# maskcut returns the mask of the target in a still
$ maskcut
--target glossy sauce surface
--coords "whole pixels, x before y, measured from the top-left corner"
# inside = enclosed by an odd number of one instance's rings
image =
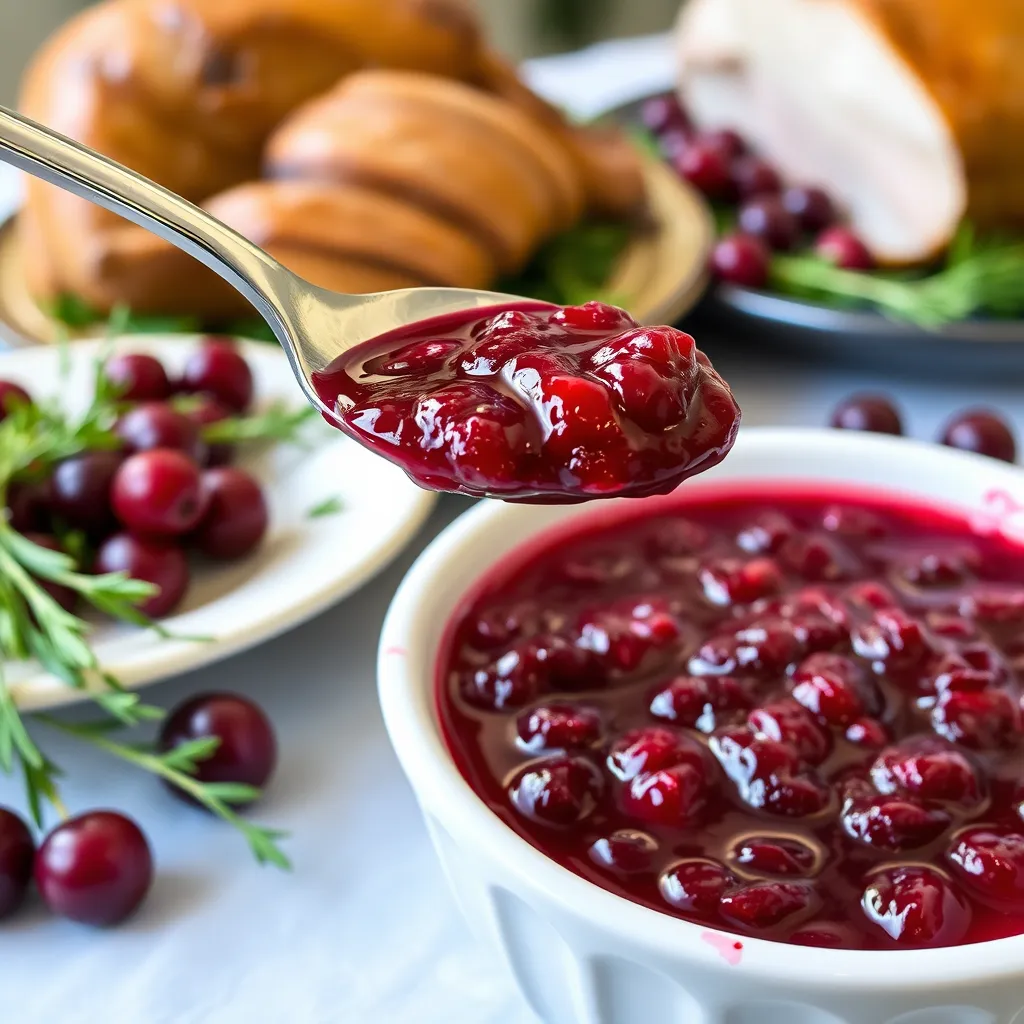
[[[687,477],[716,465],[733,445],[740,413],[728,388],[688,335],[669,327],[642,328],[624,311],[597,302],[567,309],[529,304],[521,308],[466,312],[417,324],[359,347],[315,377],[318,393],[349,435],[402,467],[414,481],[427,488],[530,501],[574,501],[611,496],[639,496],[670,491]]]
[[[849,492],[826,496],[783,488],[729,492],[673,505],[674,511],[558,535],[497,567],[450,625],[438,668],[438,705],[449,749],[469,784],[509,826],[557,862],[614,893],[663,912],[735,933],[810,945],[879,949],[950,945],[1024,933],[1024,753],[1020,685],[1024,662],[1024,549],[999,538],[975,536],[966,522],[940,511]]]

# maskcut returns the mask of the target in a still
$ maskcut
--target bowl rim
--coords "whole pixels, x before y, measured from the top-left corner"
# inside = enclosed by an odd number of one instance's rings
[[[873,990],[900,992],[927,987],[938,991],[957,985],[1024,976],[1024,935],[935,949],[879,951],[825,949],[759,939],[685,921],[623,898],[570,871],[538,850],[495,815],[461,775],[444,742],[434,707],[435,656],[442,629],[423,663],[406,656],[418,629],[435,627],[432,598],[434,584],[454,562],[466,557],[474,538],[498,522],[530,514],[530,507],[485,500],[458,517],[427,546],[407,573],[393,599],[382,629],[378,657],[379,694],[386,728],[402,767],[427,810],[441,809],[437,817],[455,839],[483,849],[517,885],[520,895],[533,893],[603,933],[615,933],[635,947],[662,959],[681,959],[713,970],[723,967],[722,936],[743,943],[742,956],[734,966],[749,977],[809,989],[870,984]],[[743,428],[738,442],[750,457],[766,451],[791,453],[797,477],[803,453],[833,449],[836,458],[886,458],[929,462],[948,471],[982,472],[993,483],[1024,492],[1024,476],[1019,469],[987,458],[902,438],[802,428]],[[464,594],[494,563],[562,523],[537,529],[530,537],[496,553],[486,564],[474,563],[471,581],[460,589]],[[804,474],[803,480],[825,479],[819,474]],[[742,476],[724,485],[741,484]],[[857,484],[856,473],[846,482]]]

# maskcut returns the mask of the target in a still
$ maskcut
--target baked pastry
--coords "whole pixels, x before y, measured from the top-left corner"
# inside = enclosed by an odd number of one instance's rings
[[[543,238],[572,224],[585,208],[622,215],[634,211],[644,196],[639,162],[632,150],[603,149],[537,99],[483,43],[472,10],[459,0],[107,0],[66,24],[39,52],[23,84],[22,108],[27,114],[139,171],[220,216],[297,271],[328,287],[355,292],[433,282],[473,287],[522,265]],[[101,311],[123,302],[138,312],[185,313],[211,318],[237,315],[241,300],[213,274],[158,238],[54,187],[31,179],[19,221],[25,269],[31,293],[44,302],[70,292]]]
[[[855,229],[878,259],[897,264],[923,261],[945,247],[965,214],[982,227],[1024,224],[1024,33],[1024,6],[1017,0],[748,0],[692,0],[683,8],[677,31],[682,99],[700,127],[735,127],[792,178],[822,185],[845,202]]]

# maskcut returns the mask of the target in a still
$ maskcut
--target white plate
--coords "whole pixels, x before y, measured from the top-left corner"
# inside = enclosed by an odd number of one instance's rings
[[[316,420],[307,430],[309,448],[278,444],[242,462],[263,483],[272,519],[266,540],[254,554],[233,564],[195,566],[191,588],[179,609],[162,622],[175,635],[208,638],[202,641],[162,640],[150,631],[97,619],[92,644],[101,664],[127,687],[139,687],[212,662],[265,641],[310,618],[356,589],[385,567],[417,532],[434,504],[436,496],[413,485],[401,471]],[[82,341],[68,347],[69,374],[65,385],[60,382],[60,350],[50,346],[0,352],[0,377],[23,384],[38,398],[59,394],[65,408],[82,410],[91,397],[91,370],[103,342]],[[76,702],[84,698],[32,662],[4,663],[6,680],[18,705],[28,710]],[[240,342],[256,379],[256,408],[278,399],[299,404],[301,397],[282,352],[274,345]],[[132,336],[118,341],[115,350],[149,352],[161,358],[172,373],[178,370],[198,339],[180,336]],[[308,510],[334,495],[343,503],[340,514],[310,519]]]

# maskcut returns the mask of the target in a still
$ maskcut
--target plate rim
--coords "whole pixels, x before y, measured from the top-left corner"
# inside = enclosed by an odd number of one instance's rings
[[[438,494],[419,488],[406,478],[409,489],[409,505],[396,528],[383,541],[364,548],[358,562],[340,578],[318,575],[312,587],[291,603],[266,615],[259,626],[241,625],[209,642],[183,638],[159,639],[150,647],[126,652],[123,661],[111,666],[126,690],[136,690],[213,664],[274,639],[304,623],[360,589],[387,568],[420,531],[438,501]],[[18,709],[27,712],[74,705],[90,699],[90,695],[104,690],[103,683],[94,679],[84,691],[72,688],[42,669],[23,679],[7,682],[8,690]],[[149,351],[193,343],[203,335],[189,334],[126,335],[113,341]],[[32,345],[0,352],[0,369],[16,360],[53,358],[55,365],[61,354],[54,345]],[[237,343],[256,359],[279,361],[283,372],[292,375],[283,352],[274,345],[240,338]],[[107,342],[103,339],[84,339],[73,346],[72,358],[88,359]],[[350,439],[340,436],[329,445],[356,445]],[[249,584],[243,583],[229,592],[236,593]]]

